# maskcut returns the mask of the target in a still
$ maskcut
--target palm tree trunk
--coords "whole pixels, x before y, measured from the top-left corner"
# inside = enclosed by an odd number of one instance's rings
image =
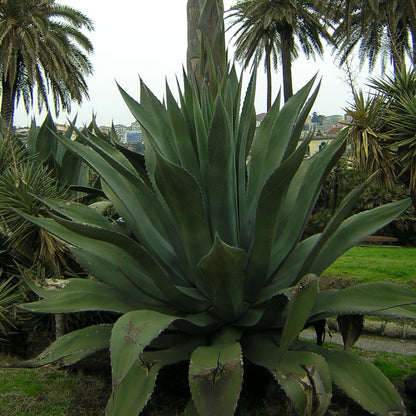
[[[201,49],[200,40],[198,34],[199,26],[199,20],[201,13],[201,0],[188,0],[187,5],[187,16],[188,30],[187,37],[188,35],[187,52],[187,70],[188,76],[198,76],[200,69],[200,53]]]
[[[211,90],[215,93],[217,86],[210,82],[217,77],[223,75],[226,67],[225,34],[224,23],[224,9],[223,0],[188,0],[187,6],[188,32],[187,67],[189,77],[195,80],[200,86],[205,82],[210,83]],[[210,73],[211,66],[208,60],[209,52],[212,57],[215,74]],[[202,50],[201,46],[203,46],[203,53],[201,54]]]
[[[284,101],[286,102],[292,97],[293,93],[292,81],[291,64],[291,57],[292,45],[293,39],[292,28],[289,26],[279,32],[281,40],[281,55],[282,61],[283,79]]]
[[[1,107],[0,112],[2,119],[4,127],[8,130],[13,126],[15,94],[14,89],[9,81],[2,78],[2,90]]]
[[[265,55],[266,63],[267,83],[267,111],[271,108],[272,98],[272,79],[271,58],[271,48],[267,44],[266,51],[266,57]]]

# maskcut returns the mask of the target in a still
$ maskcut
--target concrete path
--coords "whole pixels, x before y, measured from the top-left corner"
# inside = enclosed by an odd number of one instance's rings
[[[365,350],[374,351],[383,351],[405,355],[411,356],[412,355],[416,355],[416,340],[410,339],[394,339],[386,337],[380,337],[366,334],[362,334],[354,346]],[[331,331],[332,338],[327,332],[325,341],[329,342],[333,342],[340,345],[343,345],[341,333]],[[306,329],[300,333],[300,338],[311,340],[316,340],[316,337],[314,329]]]

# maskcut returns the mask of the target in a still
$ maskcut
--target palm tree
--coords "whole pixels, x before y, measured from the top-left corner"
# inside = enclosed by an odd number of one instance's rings
[[[188,39],[187,60],[187,70],[189,78],[200,85],[202,81],[215,90],[216,84],[212,78],[224,75],[227,64],[226,57],[224,24],[224,9],[223,0],[187,0]]]
[[[286,102],[293,94],[291,67],[292,62],[298,55],[297,43],[308,58],[315,57],[316,52],[322,57],[324,48],[323,49],[322,39],[332,43],[332,38],[327,29],[331,20],[323,13],[326,2],[311,0],[304,1],[298,0],[241,0],[231,8],[229,17],[236,18],[231,26],[240,26],[235,34],[236,40],[236,58],[245,64],[246,68],[252,59],[255,65],[261,59],[264,49],[266,70],[271,67],[270,58],[277,60],[279,50],[282,64],[284,97]],[[268,107],[271,102],[268,98]]]
[[[92,67],[87,54],[93,51],[92,44],[82,32],[83,29],[92,30],[93,26],[92,21],[79,11],[67,6],[55,4],[55,0],[1,0],[0,5],[0,45],[1,115],[6,126],[12,126],[15,107],[21,96],[27,112],[33,103],[35,86],[39,109],[45,104],[49,111],[48,91],[52,93],[56,115],[61,109],[70,110],[72,99],[80,103],[83,97],[88,97],[88,92],[85,76],[92,73]]]
[[[340,9],[343,14],[334,33],[341,65],[346,62],[352,52],[358,49],[361,67],[367,59],[371,71],[374,67],[377,60],[381,56],[383,72],[386,66],[387,58],[392,62],[395,69],[402,67],[405,61],[406,54],[410,56],[414,66],[416,62],[416,0],[345,0],[340,2],[342,6]]]

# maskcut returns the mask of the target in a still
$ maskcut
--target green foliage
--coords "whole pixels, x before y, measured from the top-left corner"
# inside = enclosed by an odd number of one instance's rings
[[[0,3],[0,68],[2,93],[1,114],[7,127],[13,125],[13,115],[16,102],[21,96],[27,113],[36,97],[40,110],[44,104],[49,111],[49,100],[52,95],[56,113],[63,109],[70,110],[72,99],[80,103],[83,97],[88,97],[85,76],[92,73],[92,67],[87,54],[93,51],[93,47],[83,30],[89,31],[93,29],[92,21],[82,13],[68,6],[56,4],[55,0],[5,0]]]
[[[395,69],[394,77],[387,77],[371,80],[370,85],[372,89],[371,94],[366,98],[360,93],[355,94],[354,104],[347,111],[351,118],[349,138],[351,146],[351,154],[353,158],[361,168],[368,172],[381,171],[383,183],[391,188],[396,180],[407,185],[410,191],[414,194],[416,190],[415,138],[416,134],[415,122],[416,118],[416,74],[414,69],[408,71],[404,65]]]
[[[360,374],[360,360],[342,352],[331,355],[297,339],[299,331],[317,321],[341,314],[401,314],[408,317],[416,317],[416,297],[414,293],[382,283],[368,285],[362,289],[319,292],[317,276],[349,248],[393,219],[410,205],[410,199],[406,199],[350,216],[360,191],[353,191],[344,199],[321,233],[301,239],[324,180],[346,149],[344,133],[312,158],[304,159],[308,140],[298,146],[299,137],[318,91],[309,98],[314,79],[302,89],[281,109],[277,100],[256,130],[254,102],[255,76],[251,79],[244,100],[241,96],[242,85],[232,68],[218,86],[219,95],[210,95],[211,87],[196,91],[186,77],[177,103],[168,87],[165,102],[160,102],[142,82],[140,104],[121,89],[123,98],[142,127],[146,141],[145,170],[136,158],[87,130],[82,133],[83,143],[58,139],[99,174],[103,190],[124,222],[123,225],[111,223],[97,212],[78,204],[44,199],[44,203],[58,214],[46,218],[23,216],[65,242],[79,262],[95,280],[71,279],[61,291],[38,291],[44,299],[24,306],[28,311],[54,313],[100,310],[121,314],[114,325],[94,326],[65,335],[49,347],[45,353],[24,365],[34,366],[61,359],[72,362],[100,348],[110,348],[113,383],[106,414],[131,416],[141,412],[152,393],[159,370],[165,366],[189,360],[189,381],[193,402],[186,407],[188,414],[211,415],[214,406],[218,415],[231,416],[236,406],[243,381],[243,358],[267,368],[283,389],[301,415],[324,415],[331,398],[333,381],[372,412],[387,416],[386,409],[403,412],[401,399],[385,377],[370,364],[361,364],[367,374]],[[354,364],[353,376],[345,377],[349,360]],[[374,378],[369,386],[366,380],[370,375]]]
[[[0,270],[0,342],[5,340],[9,334],[13,331],[14,327],[13,320],[13,308],[16,303],[21,300],[20,293],[16,290],[18,285],[13,281],[13,277],[5,279],[1,276],[1,268]]]

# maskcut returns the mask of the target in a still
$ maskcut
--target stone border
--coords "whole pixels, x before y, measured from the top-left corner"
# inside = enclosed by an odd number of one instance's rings
[[[408,339],[416,340],[416,327],[406,324],[399,324],[394,322],[388,321],[382,321],[368,320],[364,320],[363,334],[369,334],[384,337],[399,339],[403,340]],[[336,319],[332,318],[327,320],[327,325],[330,331],[334,331],[339,332],[338,324]]]

